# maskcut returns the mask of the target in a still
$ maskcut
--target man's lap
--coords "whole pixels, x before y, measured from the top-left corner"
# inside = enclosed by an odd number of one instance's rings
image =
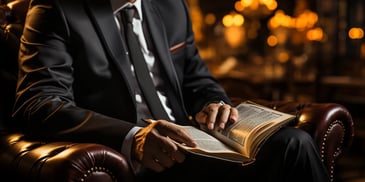
[[[171,168],[161,173],[154,173],[147,170],[141,177],[146,180],[140,180],[142,181],[154,179],[161,181],[188,181],[210,180],[219,181],[231,181],[242,178],[245,179],[255,179],[255,181],[285,181],[285,177],[291,177],[287,170],[292,170],[295,172],[300,172],[291,168],[296,165],[302,165],[300,161],[307,157],[308,154],[313,160],[319,160],[319,164],[321,163],[316,146],[313,142],[313,140],[306,131],[291,127],[284,127],[268,139],[261,148],[256,157],[257,160],[251,164],[243,166],[240,164],[189,154],[188,153],[186,159],[182,164],[177,164]],[[302,161],[305,163],[309,161]],[[293,173],[292,177],[295,177]]]

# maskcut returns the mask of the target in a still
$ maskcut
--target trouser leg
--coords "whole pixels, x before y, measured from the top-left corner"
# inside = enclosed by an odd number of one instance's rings
[[[305,132],[299,129],[288,127],[282,129],[267,140],[258,153],[256,162],[246,166],[242,166],[238,164],[196,156],[188,155],[184,163],[175,166],[161,173],[157,173],[147,172],[142,176],[141,181],[149,180],[168,181],[172,180],[177,181],[206,181],[210,180],[219,181],[236,181],[240,179],[244,181],[250,181],[261,182],[259,181],[290,182],[294,181],[303,182],[325,182],[329,181],[328,173],[324,165],[320,159],[317,147],[314,143],[312,138]]]
[[[270,138],[263,146],[258,154],[256,162],[251,166],[254,170],[255,175],[262,179],[261,181],[284,181],[291,182],[289,181],[304,182],[325,182],[329,181],[329,177],[328,172],[320,158],[317,146],[309,134],[302,130],[290,127],[285,127]]]

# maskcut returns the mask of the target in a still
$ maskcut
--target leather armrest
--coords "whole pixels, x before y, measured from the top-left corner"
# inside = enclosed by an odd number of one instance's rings
[[[327,167],[331,177],[333,179],[335,164],[336,161],[342,152],[350,147],[354,136],[354,125],[351,114],[349,112],[344,106],[336,103],[305,103],[285,101],[272,101],[256,99],[251,101],[283,112],[292,114],[297,117],[294,127],[302,129],[308,132],[312,137],[318,146],[321,158]],[[233,98],[232,101],[236,104],[244,100]]]
[[[6,4],[12,12],[13,16],[15,16],[16,20],[23,23],[25,20],[27,11],[29,4],[29,0],[18,0],[14,1],[11,1]]]
[[[15,181],[88,181],[131,181],[133,177],[132,173],[124,156],[112,149],[99,144],[89,143],[57,142],[52,142],[48,143],[36,141],[28,140],[21,134],[15,134],[0,136],[0,171],[8,177],[7,179],[16,179]]]

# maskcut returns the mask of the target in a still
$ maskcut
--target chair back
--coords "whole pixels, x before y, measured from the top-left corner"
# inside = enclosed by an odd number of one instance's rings
[[[24,19],[27,10],[28,2],[27,0],[16,0],[0,6],[4,11],[0,11],[4,15],[0,15],[1,16],[7,17],[5,24],[1,26],[0,31],[0,49],[1,53],[0,70],[0,83],[1,87],[0,96],[0,133],[14,128],[13,126],[12,117],[13,107],[15,99],[15,93],[17,81],[18,67],[18,53],[19,49],[21,32],[23,31]],[[4,10],[9,9],[10,13]]]

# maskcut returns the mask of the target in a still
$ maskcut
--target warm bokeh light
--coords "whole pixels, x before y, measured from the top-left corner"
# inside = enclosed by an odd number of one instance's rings
[[[258,9],[258,8],[260,4],[260,2],[255,0],[242,0],[240,1],[243,7],[248,7],[254,10]]]
[[[226,15],[223,17],[222,22],[225,27],[238,26],[242,26],[244,23],[244,17],[240,14],[235,13],[231,13],[231,14]]]
[[[206,15],[205,18],[205,23],[208,25],[213,25],[216,21],[216,16],[212,13],[210,13]]]
[[[267,38],[267,44],[271,47],[273,47],[277,45],[278,43],[278,38],[276,36],[272,35],[271,35]]]
[[[303,115],[300,115],[299,119],[298,117],[298,122],[297,126],[303,125],[302,124],[307,122],[308,120],[307,115],[301,114]]]
[[[234,5],[234,9],[240,12],[241,10],[242,12],[245,8],[240,1],[236,1]]]
[[[193,23],[193,30],[195,34],[195,38],[196,42],[199,42],[203,40],[204,38],[204,34],[203,36],[202,31],[204,24],[203,15],[199,7],[198,1],[193,0],[189,0],[190,10],[191,13],[190,13]]]
[[[230,47],[235,48],[239,47],[241,45],[245,38],[245,31],[243,27],[242,27],[244,23],[244,19],[243,15],[236,13],[231,13],[226,15],[225,15],[222,20],[222,23],[224,27],[226,27],[224,31],[224,35],[225,39]]]
[[[288,15],[287,16],[283,10],[277,10],[272,18],[270,19],[268,24],[269,28],[274,29],[279,27],[294,28],[300,31],[304,31],[305,29],[309,29],[315,26],[315,25],[318,21],[318,15],[315,13],[308,10],[307,10],[300,14],[296,17],[292,17]]]
[[[278,41],[278,44],[284,45],[287,41],[288,37],[288,31],[284,29],[280,29],[275,31],[275,35]]]
[[[283,51],[279,53],[277,59],[278,57],[278,61],[282,63],[284,63],[288,61],[290,56],[289,57],[289,53],[285,51]]]
[[[270,15],[278,6],[278,4],[276,0],[239,0],[235,2],[234,7],[234,8],[236,11],[248,16],[253,17],[264,17]]]
[[[285,27],[291,27],[292,22],[293,22],[291,17],[285,14],[283,10],[277,10],[274,15],[269,21],[269,27],[273,29],[280,27],[280,26]]]
[[[277,4],[276,0],[240,0],[239,3],[240,4],[239,6],[237,2],[235,6],[236,7],[238,11],[238,9],[245,10],[243,9],[248,8],[252,10],[256,10],[259,9],[260,5],[261,5],[265,7],[269,10],[275,10],[277,8]]]
[[[294,18],[295,23],[294,27],[299,30],[305,30],[307,28],[312,28],[318,21],[318,15],[315,13],[308,10],[305,10],[304,12],[300,14],[297,18]]]
[[[364,36],[364,30],[362,28],[356,27],[354,27],[350,29],[348,33],[349,38],[352,39],[362,39]]]
[[[237,66],[238,63],[237,58],[233,57],[228,57],[227,59],[223,61],[223,62],[217,69],[215,73],[215,74],[219,75],[223,75],[226,74]]]
[[[312,29],[307,32],[306,36],[308,40],[313,41],[319,41],[323,40],[324,34],[322,29],[320,28],[314,28],[316,29]]]
[[[278,5],[276,1],[274,0],[261,0],[267,2],[265,4],[267,8],[271,11],[275,10],[276,9]]]
[[[227,27],[224,31],[224,35],[225,39],[230,47],[232,48],[236,48],[240,46],[243,42],[245,39],[245,31],[242,27],[234,26],[229,26],[231,27]]]

